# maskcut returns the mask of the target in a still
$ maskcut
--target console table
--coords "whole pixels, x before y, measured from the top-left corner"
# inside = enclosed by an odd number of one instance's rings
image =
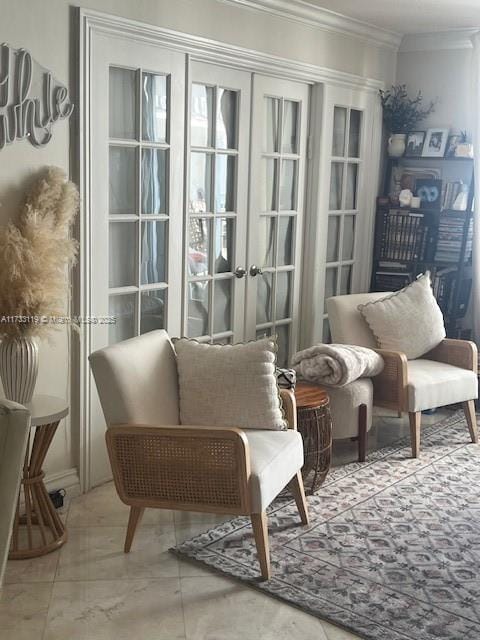
[[[23,469],[21,484],[13,526],[9,559],[26,559],[44,555],[55,550],[67,541],[67,532],[63,523],[52,503],[43,481],[44,475],[42,468],[45,458],[59,423],[69,413],[65,401],[55,397],[38,395],[33,398],[31,402],[25,405],[31,415],[31,427]]]

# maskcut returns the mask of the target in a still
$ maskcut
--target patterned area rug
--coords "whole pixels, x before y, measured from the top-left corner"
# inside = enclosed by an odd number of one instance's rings
[[[295,505],[289,496],[280,497],[269,510],[269,525],[273,578],[268,582],[259,582],[255,548],[249,518],[238,517],[184,543],[172,551],[198,561],[257,587],[263,591],[371,640],[480,640],[480,446],[469,444],[468,430],[462,414],[457,413],[436,424],[422,428],[421,459],[410,459],[410,442],[406,439],[371,454],[366,463],[346,465],[332,471],[318,493],[308,498],[311,520],[309,527],[300,527]]]

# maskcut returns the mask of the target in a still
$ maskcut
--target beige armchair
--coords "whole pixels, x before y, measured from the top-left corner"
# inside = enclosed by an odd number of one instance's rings
[[[464,411],[472,442],[478,443],[478,436],[474,402],[478,394],[477,369],[477,348],[474,343],[463,340],[445,339],[434,349],[419,359],[409,360],[400,352],[377,349],[375,339],[368,325],[358,310],[358,305],[385,297],[388,293],[378,293],[356,294],[332,297],[327,300],[327,308],[333,342],[358,345],[373,348],[384,357],[385,367],[382,373],[372,379],[374,387],[374,405],[409,413],[410,428],[413,457],[419,457],[421,415],[422,411],[452,404],[461,403]]]
[[[30,426],[30,413],[24,406],[5,400],[0,400],[0,588],[2,584],[2,580],[10,546],[10,541],[15,512],[17,506],[23,465]]]
[[[292,392],[282,390],[281,394],[290,427],[287,431],[188,426],[179,426],[179,407],[176,359],[172,345],[165,331],[153,331],[93,353],[90,360],[107,425],[106,441],[115,484],[120,499],[131,508],[124,550],[130,552],[135,530],[146,507],[242,515],[250,515],[260,564],[262,577],[267,580],[271,575],[266,508],[287,484],[296,502],[302,524],[308,524],[308,513],[300,470],[303,464],[303,445],[301,436],[296,430],[295,398]]]

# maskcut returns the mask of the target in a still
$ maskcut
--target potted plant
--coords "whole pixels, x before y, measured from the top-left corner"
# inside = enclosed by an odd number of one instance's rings
[[[389,134],[388,145],[388,152],[391,157],[401,157],[405,151],[406,134],[417,129],[419,123],[434,111],[435,106],[435,102],[431,101],[428,106],[422,108],[423,97],[420,90],[414,98],[409,98],[406,87],[406,85],[394,85],[387,91],[380,90],[380,97],[383,110],[383,120],[386,128]]]
[[[0,229],[0,375],[5,395],[8,399],[24,404],[30,401],[35,387],[38,369],[38,347],[37,338],[45,335],[56,325],[54,319],[65,317],[69,288],[67,267],[73,263],[77,252],[77,243],[71,236],[71,228],[78,209],[78,193],[74,183],[68,182],[60,168],[48,167],[45,173],[32,186],[20,213],[17,225],[12,222]]]

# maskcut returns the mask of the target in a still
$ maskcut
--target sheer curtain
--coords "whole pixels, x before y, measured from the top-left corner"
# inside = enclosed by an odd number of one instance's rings
[[[472,299],[471,304],[473,320],[473,335],[477,344],[480,344],[480,32],[478,32],[471,37],[473,48],[473,75],[472,79],[473,99],[473,108],[472,113],[474,114],[473,135],[473,139],[475,158],[475,195],[474,218],[473,253],[472,257],[473,263],[473,276]]]

